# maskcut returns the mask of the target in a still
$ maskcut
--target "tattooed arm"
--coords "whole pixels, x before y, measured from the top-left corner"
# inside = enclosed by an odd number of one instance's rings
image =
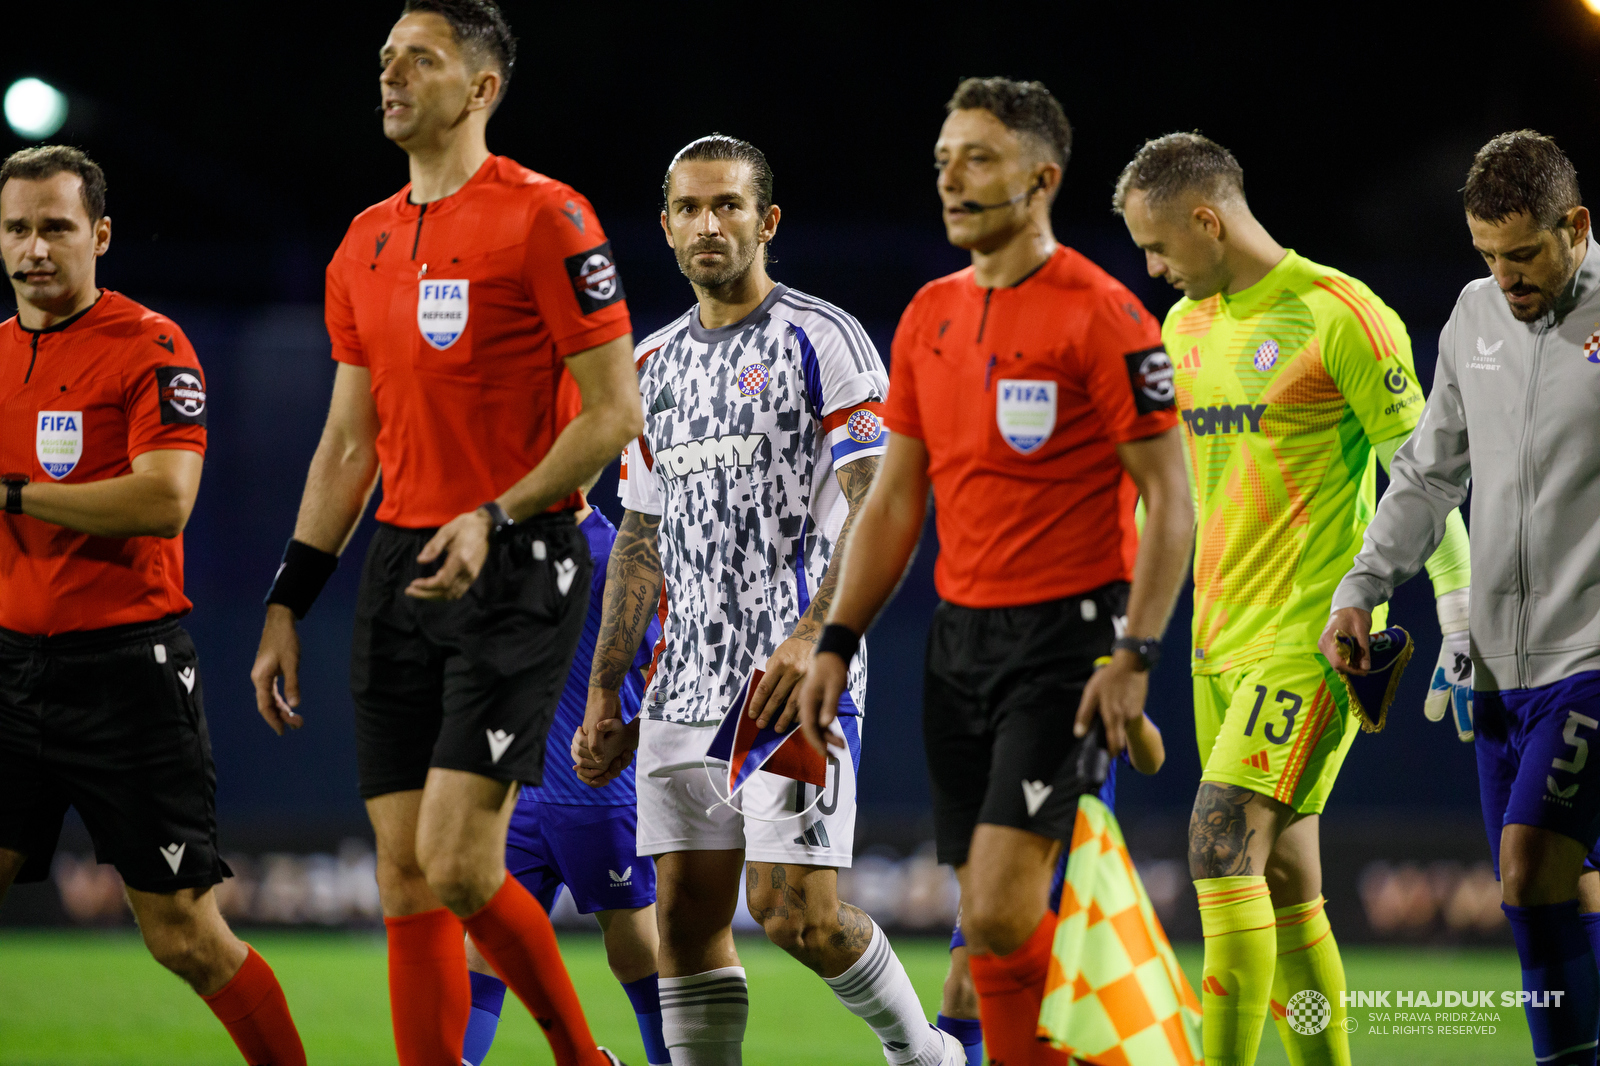
[[[831,561],[807,610],[802,616],[791,637],[815,644],[827,619],[843,567],[844,552],[857,518],[880,464],[879,456],[868,456],[838,468],[836,476],[848,505],[848,512],[834,547]]]
[[[797,687],[832,606],[850,536],[880,463],[879,456],[866,456],[837,468],[836,476],[848,506],[848,512],[834,546],[830,562],[809,605],[793,631],[768,661],[765,673],[752,699],[750,713],[764,727],[781,712],[776,728],[781,732],[790,728],[798,712]]]
[[[607,568],[601,625],[594,655],[584,723],[571,742],[578,776],[597,788],[611,781],[625,768],[637,743],[637,724],[631,729],[622,725],[619,690],[633,662],[660,600],[663,577],[657,540],[661,517],[628,510],[618,531]]]

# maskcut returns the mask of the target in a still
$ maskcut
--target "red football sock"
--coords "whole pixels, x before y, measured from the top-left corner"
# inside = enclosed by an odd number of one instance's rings
[[[463,1045],[471,1009],[471,994],[461,922],[448,910],[442,907],[417,914],[385,920],[388,936],[388,964],[392,1023],[400,1066],[461,1066]]]
[[[481,953],[534,1016],[550,1043],[557,1066],[604,1066],[607,1060],[598,1051],[559,951],[553,927],[540,903],[509,874],[486,906],[462,922]]]
[[[1057,920],[1056,913],[1047,911],[1027,941],[1009,955],[973,954],[969,956],[970,971],[979,1000],[984,1039],[992,1066],[1036,1066],[1070,1062],[1070,1058],[1038,1039],[1038,1024]]]
[[[300,1038],[289,1011],[284,994],[271,968],[255,950],[246,945],[249,953],[237,973],[217,992],[201,997],[226,1028],[245,1059],[252,1066],[305,1066],[307,1060]]]

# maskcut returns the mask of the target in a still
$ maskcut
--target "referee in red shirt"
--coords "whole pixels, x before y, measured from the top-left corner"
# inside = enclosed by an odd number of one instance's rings
[[[487,151],[486,125],[512,74],[516,41],[491,0],[409,0],[380,52],[383,132],[409,154],[410,184],[356,217],[327,270],[326,317],[338,366],[327,422],[308,475],[295,530],[270,593],[263,636],[253,672],[259,710],[276,731],[301,726],[296,628],[333,569],[383,471],[383,501],[362,577],[352,660],[360,786],[376,836],[380,895],[388,927],[391,1012],[401,1066],[458,1066],[471,1004],[462,929],[541,1023],[560,1066],[602,1066],[616,1059],[595,1045],[539,903],[504,869],[506,834],[515,785],[540,783],[546,736],[587,612],[592,561],[575,521],[580,485],[600,471],[643,428],[629,320],[609,243],[590,204],[572,188]],[[564,365],[581,393],[582,411],[562,428],[555,402]]]
[[[111,234],[103,171],[77,148],[46,146],[16,152],[0,166],[0,247],[19,313],[0,327],[0,471],[5,487],[5,514],[0,519],[0,898],[13,882],[46,878],[66,809],[75,806],[89,830],[98,860],[116,865],[146,944],[157,960],[190,984],[225,1024],[248,1063],[287,1066],[307,1061],[280,987],[267,962],[229,931],[211,888],[230,873],[218,854],[212,764],[195,646],[176,620],[193,606],[184,594],[182,535],[199,488],[206,441],[206,380],[189,341],[173,321],[95,283],[96,258],[107,251]]]
[[[1073,832],[1078,796],[1096,792],[1144,707],[1149,673],[1189,562],[1193,513],[1174,407],[1172,374],[1157,324],[1123,285],[1053,237],[1049,214],[1070,150],[1070,128],[1060,106],[1041,84],[969,78],[957,88],[934,151],[948,240],[971,252],[972,267],[925,285],[905,312],[894,339],[885,423],[892,431],[889,448],[852,537],[837,597],[801,695],[803,726],[815,747],[833,714],[856,643],[893,592],[917,544],[931,487],[937,503],[939,605],[929,636],[924,695],[924,737],[934,790],[938,859],[956,866],[962,889],[962,921],[986,1039],[994,1059],[1015,1066],[1066,1060],[1035,1037],[1056,922],[1047,904],[1056,857]],[[1142,543],[1133,528],[1135,503],[1142,496],[1148,512]]]

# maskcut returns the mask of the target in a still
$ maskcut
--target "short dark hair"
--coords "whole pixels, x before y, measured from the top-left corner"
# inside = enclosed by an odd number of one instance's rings
[[[105,215],[107,185],[103,170],[80,149],[62,145],[42,145],[20,150],[10,155],[0,167],[0,190],[11,179],[39,181],[48,179],[60,173],[75,173],[81,180],[81,198],[90,222],[95,223]]]
[[[1060,104],[1043,84],[1037,81],[1017,81],[1002,77],[970,77],[961,81],[946,106],[946,113],[966,109],[987,109],[1008,129],[1019,135],[1031,138],[1046,149],[1053,160],[1065,169],[1071,154],[1072,128]]]
[[[676,166],[683,161],[737,161],[749,164],[756,200],[757,214],[764,217],[773,200],[773,175],[765,155],[749,142],[727,135],[713,133],[690,142],[675,155],[668,167],[663,180],[663,204],[668,202],[671,176]]]
[[[1528,213],[1541,229],[1553,229],[1565,223],[1568,212],[1582,203],[1575,167],[1551,137],[1526,129],[1499,135],[1488,142],[1475,155],[1462,191],[1465,209],[1472,217],[1497,224],[1518,213]]]
[[[494,108],[504,99],[511,80],[517,52],[517,41],[498,5],[492,0],[406,0],[401,16],[413,13],[434,13],[445,19],[450,26],[457,45],[481,68],[486,62],[495,66],[500,74],[501,84]]]
[[[1171,200],[1184,190],[1197,189],[1207,195],[1222,199],[1244,196],[1243,169],[1228,149],[1197,132],[1175,132],[1146,141],[1118,177],[1112,200],[1113,212],[1123,215],[1127,196],[1132,191],[1143,191],[1152,207]]]

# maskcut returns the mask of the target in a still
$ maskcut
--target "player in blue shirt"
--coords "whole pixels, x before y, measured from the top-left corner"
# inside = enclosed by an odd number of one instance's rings
[[[595,914],[603,934],[609,964],[636,1012],[648,1063],[663,1066],[671,1062],[663,1040],[657,982],[656,877],[652,858],[636,856],[636,800],[634,767],[630,765],[616,780],[598,789],[581,782],[573,772],[569,745],[584,716],[592,658],[600,625],[607,563],[617,533],[612,523],[586,503],[576,517],[590,547],[594,565],[589,614],[547,739],[543,781],[538,787],[523,786],[508,830],[506,864],[509,872],[550,912],[560,888],[565,885],[580,913]],[[472,1008],[463,1054],[464,1066],[480,1066],[494,1039],[506,988],[468,939]],[[636,716],[661,626],[653,619],[620,692],[624,723]]]
[[[966,1048],[968,1066],[983,1066],[983,1040],[978,1000],[969,969],[966,944],[958,916],[950,941],[950,966],[943,989],[941,1008],[936,1026],[953,1036]],[[1114,813],[1116,776],[1119,763],[1128,762],[1142,774],[1154,774],[1164,762],[1164,746],[1159,729],[1146,714],[1139,726],[1128,731],[1129,746],[1121,756],[1110,763],[1106,778],[1098,793],[1098,798]],[[1065,877],[1068,848],[1064,847],[1057,865],[1051,889],[1049,907],[1058,911]]]

